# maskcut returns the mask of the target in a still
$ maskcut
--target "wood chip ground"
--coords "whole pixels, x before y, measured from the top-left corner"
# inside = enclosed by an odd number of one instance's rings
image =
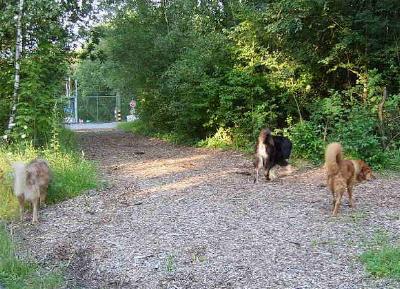
[[[103,189],[86,193],[78,197],[41,210],[39,225],[17,222],[9,224],[26,253],[35,258],[46,268],[62,267],[67,277],[64,288],[327,288],[347,289],[374,288],[400,288],[400,282],[390,279],[375,279],[367,275],[358,257],[373,242],[385,235],[389,242],[396,243],[400,226],[399,178],[382,178],[357,186],[355,190],[356,209],[349,208],[346,196],[338,218],[330,217],[331,197],[324,185],[324,174],[322,169],[299,171],[268,183],[263,180],[258,184],[253,184],[251,159],[238,152],[191,148],[171,145],[162,141],[115,131],[79,133],[79,140],[87,158],[96,161],[107,184]]]

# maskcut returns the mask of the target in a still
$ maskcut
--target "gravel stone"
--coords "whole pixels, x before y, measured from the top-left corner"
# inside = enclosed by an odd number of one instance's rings
[[[399,178],[382,178],[358,185],[354,190],[356,209],[350,209],[345,197],[338,218],[330,216],[331,196],[324,184],[324,173],[321,168],[295,171],[290,175],[267,182],[253,183],[251,159],[239,152],[192,148],[172,145],[159,140],[116,131],[80,132],[79,140],[86,157],[97,161],[107,186],[101,190],[88,192],[76,198],[42,209],[40,224],[33,226],[27,222],[11,224],[15,237],[31,256],[47,267],[60,266],[66,271],[68,281],[64,288],[203,288],[290,288],[294,289],[321,288],[357,289],[364,288],[400,288],[399,281],[388,279],[376,279],[368,276],[359,260],[359,256],[377,235],[384,232],[393,243],[397,242],[400,222],[399,203]]]

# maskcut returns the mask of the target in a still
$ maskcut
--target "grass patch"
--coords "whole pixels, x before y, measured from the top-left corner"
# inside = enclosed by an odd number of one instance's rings
[[[71,130],[66,128],[61,128],[61,130],[58,136],[61,150],[65,151],[66,152],[77,152],[78,150],[78,143],[76,138],[76,134]]]
[[[61,286],[63,279],[59,273],[46,272],[38,266],[35,262],[22,260],[15,253],[15,249],[12,241],[10,238],[4,225],[0,224],[0,283],[8,289],[40,288],[43,289],[58,288]]]
[[[150,132],[147,128],[142,121],[138,120],[134,120],[136,121],[128,122],[122,122],[118,124],[118,128],[126,132],[128,132],[137,133],[142,135],[146,135],[150,134]]]
[[[168,272],[172,272],[176,270],[175,257],[174,255],[169,255],[167,256],[166,265],[166,271]]]
[[[390,238],[387,232],[382,230],[378,230],[368,242],[366,247],[366,251],[360,256],[361,261],[364,265],[368,273],[375,277],[381,278],[386,277],[400,279],[400,245],[394,245],[390,244]]]
[[[53,174],[53,179],[49,188],[48,199],[51,204],[75,197],[84,191],[98,187],[98,183],[97,172],[94,164],[74,154],[69,153],[58,153],[48,157]]]
[[[392,246],[386,245],[382,248],[369,250],[361,255],[361,259],[364,264],[366,269],[372,276],[379,277],[383,277],[400,278],[400,246]]]
[[[158,132],[150,129],[140,120],[136,120],[131,122],[125,122],[118,124],[118,128],[125,132],[130,132],[135,134],[158,138],[167,142],[175,144],[190,145],[194,145],[197,141],[192,140],[185,136],[176,133],[170,132]]]
[[[352,212],[348,217],[351,221],[357,224],[361,223],[363,221],[368,218],[368,213],[364,211],[354,211],[356,212]]]
[[[0,183],[0,219],[5,219],[13,217],[18,213],[18,203],[12,192],[12,170],[10,166],[11,162],[19,160],[27,162],[37,157],[46,159],[49,163],[52,174],[52,180],[49,187],[47,203],[52,204],[77,196],[86,190],[98,187],[98,181],[96,168],[93,163],[85,159],[73,149],[77,147],[73,133],[65,129],[62,134],[60,143],[62,148],[58,150],[46,149],[37,149],[31,146],[23,147],[4,147],[0,148],[0,167],[3,172],[3,179]],[[67,145],[63,142],[63,138],[68,141]]]
[[[234,142],[231,131],[230,129],[225,129],[221,127],[218,130],[214,135],[198,142],[196,146],[203,147],[211,148],[228,149],[233,148],[235,147]]]

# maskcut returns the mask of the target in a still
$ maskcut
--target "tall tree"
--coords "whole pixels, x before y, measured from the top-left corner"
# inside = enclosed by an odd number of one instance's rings
[[[50,138],[51,126],[55,121],[50,121],[48,112],[53,110],[58,98],[63,92],[63,80],[67,76],[69,62],[73,54],[74,42],[77,38],[77,30],[87,25],[90,18],[88,14],[92,11],[93,0],[84,1],[34,0],[27,1],[21,0],[6,1],[0,0],[0,7],[2,11],[0,15],[0,113],[0,130],[8,132],[7,136],[18,141],[22,138],[33,140],[34,144],[43,144]],[[61,106],[54,115],[61,115]]]
[[[20,83],[20,59],[22,51],[22,19],[24,4],[24,0],[19,0],[18,11],[16,19],[16,37],[15,60],[15,71],[14,88],[12,100],[12,106],[9,119],[8,126],[8,130],[11,130],[15,124],[14,122],[17,106],[19,99],[18,95],[19,91]]]

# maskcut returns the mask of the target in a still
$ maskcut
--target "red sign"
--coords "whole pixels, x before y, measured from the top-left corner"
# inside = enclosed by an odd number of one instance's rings
[[[137,107],[136,106],[136,101],[134,100],[133,99],[130,103],[130,107],[133,108]]]

